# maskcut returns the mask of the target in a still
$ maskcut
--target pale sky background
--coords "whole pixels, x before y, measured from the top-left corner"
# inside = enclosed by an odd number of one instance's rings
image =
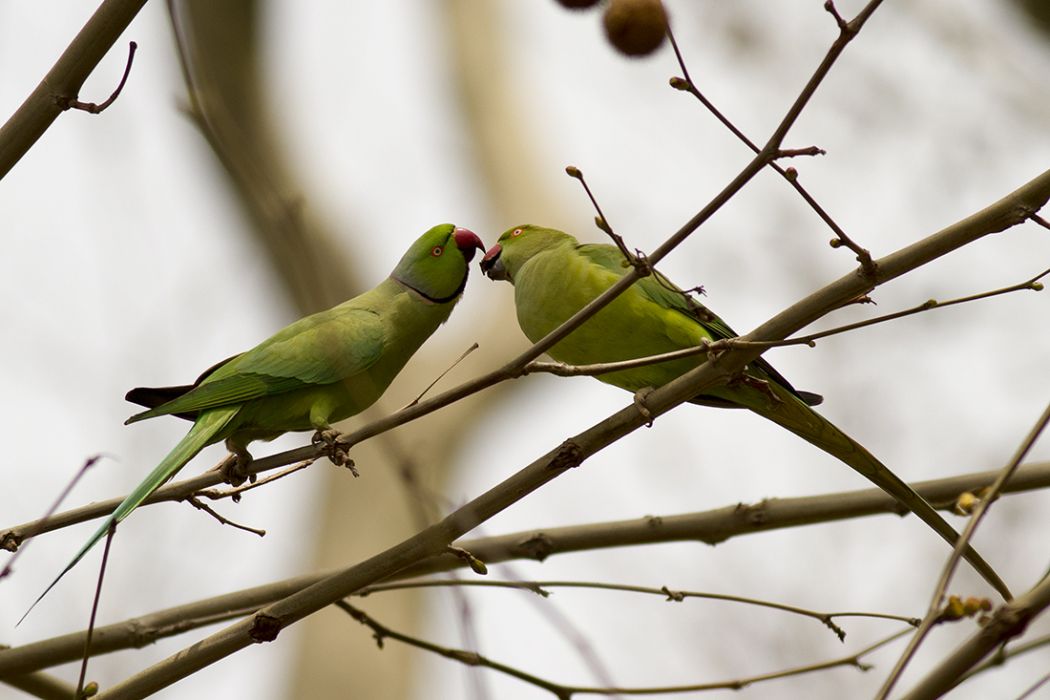
[[[126,92],[104,116],[65,113],[0,184],[2,327],[0,351],[5,458],[0,464],[0,528],[37,518],[87,456],[107,454],[69,499],[70,506],[127,492],[186,429],[174,419],[124,427],[127,388],[189,381],[211,363],[255,344],[295,318],[195,128],[177,109],[184,95],[163,4],[150,2],[88,81],[80,99],[102,101],[119,78],[131,38],[140,46]],[[828,155],[795,163],[806,186],[848,232],[879,257],[994,202],[1050,166],[1050,44],[1005,2],[932,0],[923,3],[886,2],[842,58],[788,139],[787,147],[820,145]],[[310,208],[333,222],[368,286],[379,281],[421,231],[442,220],[473,228],[489,246],[513,222],[485,202],[450,78],[437,3],[275,2],[266,24],[270,107],[283,128]],[[627,61],[604,43],[597,13],[568,13],[552,2],[500,2],[507,74],[491,76],[505,85],[530,134],[537,172],[557,200],[537,206],[534,222],[564,228],[599,242],[587,199],[562,168],[581,166],[616,229],[635,247],[651,251],[713,196],[747,161],[750,154],[688,96],[666,86],[678,69],[669,46],[645,60]],[[993,468],[1006,462],[1050,398],[1050,299],[1044,291],[969,304],[766,355],[796,386],[825,395],[822,411],[909,481]],[[735,678],[845,655],[897,628],[885,622],[849,621],[846,645],[803,618],[697,601],[675,605],[627,594],[559,590],[548,601],[506,590],[468,593],[481,653],[560,682],[597,684],[570,642],[539,610],[552,607],[571,620],[618,685],[649,686]],[[564,556],[493,570],[492,576],[592,580],[749,595],[812,608],[922,615],[948,549],[914,518],[882,517],[734,539],[720,546],[669,545]],[[866,487],[852,470],[754,415],[686,406],[625,439],[486,524],[484,534],[708,509],[743,502]],[[270,531],[264,540],[230,530],[179,504],[145,508],[127,521],[105,584],[102,623],[307,571],[312,501],[322,486],[315,469],[246,498],[230,515]],[[764,173],[660,266],[682,286],[705,285],[708,303],[742,333],[853,267],[850,253],[828,248],[829,231],[779,177]],[[708,96],[756,141],[764,141],[835,37],[835,27],[819,1],[725,3],[667,0],[690,71]],[[590,379],[530,378],[514,398],[475,422],[446,497],[453,504],[472,498],[550,448],[626,405],[629,395]],[[1050,265],[1050,232],[1029,223],[970,246],[875,291],[878,307],[849,308],[821,321],[821,327],[1017,283]],[[0,593],[0,643],[16,645],[85,626],[100,549],[74,570],[20,628],[12,624],[94,527],[86,524],[35,540]],[[23,101],[95,8],[94,2],[14,3],[0,2],[0,110],[5,118]],[[1050,496],[1044,492],[1000,500],[975,542],[1019,593],[1046,569]],[[285,683],[295,628],[171,687],[161,697],[293,697]],[[732,697],[870,697],[903,646],[872,656],[873,673],[844,669],[753,687]],[[453,360],[496,315],[512,315],[511,287],[486,281],[475,271],[461,306],[434,338]],[[952,698],[1015,697],[1045,673],[1049,654],[1043,650],[958,691]],[[92,661],[91,676],[114,682],[204,636],[197,633]],[[424,656],[418,698],[484,697],[462,666]],[[448,645],[461,645],[454,601],[436,592],[427,636]],[[908,688],[963,637],[954,630],[936,632],[899,687]],[[538,698],[546,694],[511,678],[480,671],[489,698]],[[988,594],[975,575],[963,569],[953,591]],[[480,349],[465,367],[475,373],[501,360]],[[255,449],[259,455],[305,443],[297,434]],[[222,455],[213,447],[183,473],[205,470]],[[1032,458],[1050,459],[1046,438]],[[348,622],[347,636],[368,633]],[[842,2],[847,17],[861,4]]]

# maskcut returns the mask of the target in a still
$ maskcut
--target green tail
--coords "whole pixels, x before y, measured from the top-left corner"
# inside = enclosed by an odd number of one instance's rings
[[[212,410],[201,415],[186,435],[158,465],[117,507],[104,521],[73,558],[35,601],[21,618],[19,624],[59,581],[68,572],[106,535],[111,525],[121,522],[149,497],[156,490],[172,477],[202,449],[212,442],[212,438],[230,422],[240,407],[232,407]]]
[[[760,415],[776,423],[850,466],[914,514],[954,547],[959,538],[958,532],[928,502],[862,446],[785,389],[772,381],[767,384],[776,398],[770,397],[764,388],[734,388],[733,399]],[[989,584],[1008,600],[1012,598],[1009,589],[992,568],[973,548],[968,545],[963,553],[965,558]]]

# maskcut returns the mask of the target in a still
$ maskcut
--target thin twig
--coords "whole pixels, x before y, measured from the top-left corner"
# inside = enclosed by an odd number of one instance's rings
[[[760,682],[800,675],[842,666],[851,666],[863,671],[871,668],[862,662],[863,657],[906,634],[907,630],[895,633],[853,654],[833,660],[806,665],[775,672],[726,681],[661,687],[596,687],[563,685],[496,661],[475,652],[447,647],[399,632],[383,625],[362,610],[344,601],[339,601],[335,604],[355,620],[371,629],[378,646],[382,649],[386,639],[393,639],[413,647],[425,650],[470,666],[479,666],[500,672],[550,692],[561,700],[568,700],[575,695],[648,695],[664,693],[681,693],[720,689],[738,689]]]
[[[99,114],[112,105],[121,93],[128,79],[137,47],[137,42],[131,41],[129,45],[129,54],[123,75],[118,85],[109,98],[100,104],[83,102],[76,98],[62,97],[56,98],[62,110],[74,109],[88,112],[92,114]]]
[[[101,459],[102,455],[96,455],[87,459],[45,513],[40,522],[46,524],[75,486],[88,470]],[[0,580],[12,573],[14,563],[25,548],[19,548],[18,544],[10,539],[9,531],[0,536],[0,548],[15,552],[0,572]]]
[[[84,692],[87,668],[90,656],[91,644],[102,588],[104,577],[106,570],[112,542],[118,523],[114,521],[110,524],[106,538],[95,592],[86,634],[76,693],[74,697],[78,700],[84,696]]]
[[[767,165],[785,178],[803,199],[834,233],[836,237],[831,242],[832,247],[845,246],[855,253],[864,273],[869,276],[874,276],[875,272],[870,252],[853,241],[825,210],[799,182],[797,169],[790,167],[785,168],[774,160]],[[668,28],[668,36],[684,77],[671,77],[670,82],[671,87],[691,94],[747,147],[755,153],[759,153],[760,149],[703,94],[692,80],[672,31]],[[840,31],[845,31],[846,27],[839,16]]]
[[[598,202],[588,185],[581,170],[575,166],[566,166],[566,173],[581,183],[597,214],[595,220],[596,226],[610,236],[616,246],[627,262],[635,268],[640,277],[652,276],[658,283],[669,291],[682,296],[691,309],[700,310],[705,314],[710,314],[707,310],[696,302],[691,296],[692,292],[702,295],[706,293],[702,285],[698,285],[688,289],[680,289],[673,284],[657,271],[646,255],[637,248],[633,254],[627,247],[624,238],[613,230]]]
[[[634,266],[639,265],[639,259],[630,252],[625,243],[623,237],[616,233],[612,227],[591,190],[581,170],[577,166],[570,165],[565,168],[566,173],[571,177],[579,181],[592,204],[597,214],[595,221],[596,226],[610,237],[627,262]],[[646,272],[644,269],[639,272]]]
[[[479,344],[475,342],[466,350],[446,369],[437,376],[418,396],[404,407],[407,408],[418,404],[432,388],[464,359],[479,348]]]
[[[1011,459],[1001,471],[995,482],[988,490],[975,509],[945,565],[933,595],[927,614],[880,690],[875,700],[882,700],[887,697],[930,630],[937,620],[944,596],[955,570],[962,556],[962,551],[970,540],[988,510],[1050,422],[1050,403],[1025,438]]]
[[[733,338],[711,342],[710,350],[721,350],[722,346],[781,347],[796,345],[807,345],[813,348],[816,340],[928,311],[980,300],[1018,291],[1043,291],[1044,286],[1039,280],[1050,274],[1050,267],[1027,280],[1007,287],[957,298],[945,301],[929,300],[908,309],[841,326],[808,335],[777,341],[743,341]]]
[[[255,528],[241,524],[231,520],[220,514],[208,505],[204,503],[194,496],[190,496],[185,500],[198,509],[201,510],[215,518],[220,524],[227,525],[262,537],[266,535],[266,530]]]
[[[919,618],[882,613],[854,612],[823,612],[760,599],[724,594],[642,586],[612,583],[556,580],[518,581],[497,580],[491,581],[472,579],[457,579],[453,580],[411,580],[369,586],[353,594],[358,597],[364,597],[375,593],[407,589],[461,587],[480,587],[507,588],[530,591],[542,597],[549,597],[548,588],[576,588],[635,593],[660,596],[671,602],[680,602],[692,598],[738,603],[773,609],[815,619],[834,633],[843,642],[847,633],[832,621],[839,617],[859,617],[897,621],[916,627],[920,624]]]
[[[253,482],[246,482],[240,486],[221,491],[213,489],[203,489],[195,492],[194,496],[207,498],[211,500],[219,500],[227,498],[237,499],[242,493],[278,480],[311,466],[317,460],[313,459],[306,459],[279,472]]]

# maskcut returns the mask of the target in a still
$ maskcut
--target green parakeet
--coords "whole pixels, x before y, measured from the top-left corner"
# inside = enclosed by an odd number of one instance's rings
[[[491,279],[510,281],[514,286],[517,317],[524,334],[536,343],[621,278],[631,267],[618,249],[610,245],[582,244],[565,232],[524,224],[506,231],[480,261],[482,269]],[[556,360],[574,365],[614,362],[657,355],[737,335],[724,321],[662,277],[643,277],[547,352]],[[769,363],[760,358],[746,366],[744,379],[707,389],[691,403],[730,407],[745,407],[783,427],[849,465],[895,499],[954,546],[959,535],[928,502],[860,445],[810,407],[821,402],[819,395],[796,391]],[[663,385],[705,362],[705,356],[696,356],[598,375],[599,380],[633,392]],[[972,548],[966,549],[966,558],[997,590],[1009,597],[1005,584]]]
[[[472,231],[449,224],[434,226],[412,244],[390,275],[376,287],[333,308],[302,318],[250,350],[209,368],[192,386],[132,389],[126,399],[152,408],[130,417],[127,424],[162,415],[174,415],[194,421],[188,433],[101,525],[40,598],[104,536],[111,524],[120,522],[206,446],[224,440],[228,448],[242,460],[250,459],[246,447],[253,440],[270,440],[288,431],[330,430],[330,424],[359,413],[374,403],[421,345],[447,320],[465,288],[470,260],[484,245]]]

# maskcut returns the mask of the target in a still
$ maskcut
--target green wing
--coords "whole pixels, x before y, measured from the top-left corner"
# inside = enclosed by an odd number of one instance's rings
[[[636,281],[635,287],[648,299],[659,306],[676,310],[700,325],[717,340],[737,337],[737,333],[717,315],[654,269],[654,274]],[[578,253],[587,258],[593,263],[606,269],[622,277],[630,267],[617,247],[604,244],[584,244],[577,247]],[[819,394],[798,391],[767,361],[760,357],[750,363],[749,367],[757,370],[768,378],[780,384],[808,405],[819,405],[823,399]],[[711,397],[699,397],[692,402],[723,407],[727,405],[724,400]]]
[[[378,314],[372,310],[342,306],[304,318],[289,326],[258,346],[220,365],[197,385],[176,398],[128,419],[128,423],[167,414],[191,414],[215,408],[242,404],[251,400],[290,392],[300,389],[339,382],[369,369],[382,355],[384,335],[382,322]]]

